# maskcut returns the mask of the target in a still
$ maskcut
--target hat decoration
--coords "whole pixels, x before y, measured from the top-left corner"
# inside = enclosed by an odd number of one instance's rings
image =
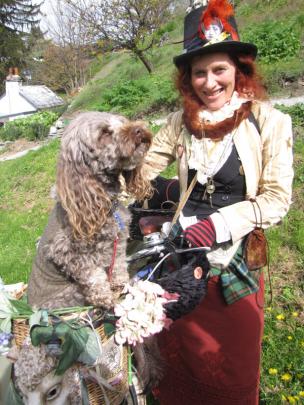
[[[187,11],[189,11],[184,20],[184,49],[182,54],[174,57],[174,63],[179,66],[188,61],[195,56],[215,52],[222,52],[243,54],[250,55],[255,58],[257,53],[257,49],[255,45],[250,43],[241,42],[238,34],[236,22],[234,16],[234,10],[232,4],[227,0],[211,0],[207,3],[203,2],[197,0]]]
[[[198,33],[199,37],[205,41],[209,41],[203,46],[223,40],[229,36],[234,40],[238,42],[239,37],[236,31],[228,21],[230,17],[234,16],[234,11],[232,5],[225,0],[210,0],[208,6],[204,12],[203,12],[200,20],[200,24],[198,28]]]
[[[186,10],[186,14],[190,13],[192,11],[197,8],[201,7],[202,6],[207,6],[208,2],[208,0],[194,0],[192,4],[192,5],[189,6]]]

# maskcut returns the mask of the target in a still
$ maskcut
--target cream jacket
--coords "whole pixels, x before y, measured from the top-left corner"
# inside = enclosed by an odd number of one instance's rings
[[[252,111],[260,127],[260,134],[252,122],[247,119],[243,120],[235,132],[233,139],[244,169],[246,184],[246,200],[217,210],[223,217],[230,231],[233,244],[233,251],[237,249],[242,238],[254,229],[256,221],[250,198],[256,198],[262,213],[262,227],[265,229],[279,222],[287,213],[291,203],[293,172],[292,163],[293,159],[292,146],[293,142],[291,117],[273,108],[270,103],[260,102],[253,102]],[[154,178],[172,162],[177,159],[182,193],[185,191],[187,178],[184,174],[187,170],[187,154],[191,136],[182,124],[182,110],[169,115],[166,124],[155,136],[150,150],[146,160],[145,168],[150,179]],[[179,145],[183,145],[184,150],[181,159],[178,155]]]

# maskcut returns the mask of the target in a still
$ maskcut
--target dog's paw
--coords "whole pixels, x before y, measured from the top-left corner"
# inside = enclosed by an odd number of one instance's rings
[[[86,302],[90,305],[91,305],[104,308],[106,310],[113,308],[114,304],[114,299],[111,290],[108,290],[102,293],[99,291],[92,291],[92,289],[85,291],[85,296]]]

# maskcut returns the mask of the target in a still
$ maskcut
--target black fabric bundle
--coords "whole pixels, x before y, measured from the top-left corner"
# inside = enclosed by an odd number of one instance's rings
[[[205,296],[207,292],[207,274],[210,268],[205,252],[190,252],[182,255],[186,256],[183,260],[184,264],[178,269],[160,277],[160,278],[154,281],[162,286],[167,292],[179,294],[179,299],[175,302],[170,303],[165,305],[167,316],[173,320],[176,320],[192,311],[201,301]]]

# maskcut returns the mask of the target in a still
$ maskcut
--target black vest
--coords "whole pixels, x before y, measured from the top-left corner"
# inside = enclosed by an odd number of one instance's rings
[[[246,189],[246,185],[244,173],[242,169],[242,165],[235,146],[233,144],[232,152],[222,167],[214,176],[215,191],[212,195],[212,202],[213,208],[211,207],[209,198],[207,193],[207,199],[204,199],[205,190],[205,186],[197,182],[183,209],[183,215],[187,217],[195,215],[199,219],[205,218],[215,212],[220,208],[245,200]],[[188,187],[197,171],[192,169],[188,173]]]

